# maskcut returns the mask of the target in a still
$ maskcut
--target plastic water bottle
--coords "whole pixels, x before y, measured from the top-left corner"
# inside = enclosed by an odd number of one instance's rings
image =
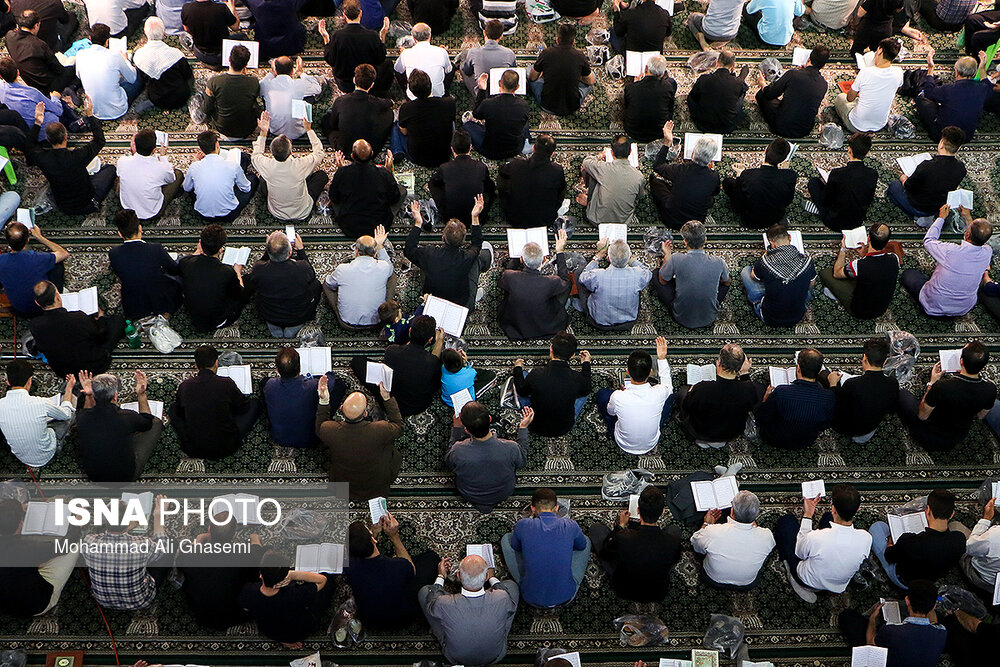
[[[141,335],[137,326],[129,320],[126,320],[125,334],[130,348],[135,349],[142,347],[142,340]]]

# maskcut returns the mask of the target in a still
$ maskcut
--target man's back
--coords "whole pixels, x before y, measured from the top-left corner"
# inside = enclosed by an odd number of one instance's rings
[[[693,432],[700,438],[713,442],[729,442],[744,432],[747,418],[760,401],[759,391],[754,383],[721,377],[715,380],[699,382],[692,386],[685,398],[683,404],[684,413],[689,421]]]
[[[718,68],[712,72],[699,76],[693,85],[687,99],[692,119],[701,132],[727,133],[732,132],[742,111],[744,98],[748,88],[745,82],[725,68]]]
[[[923,92],[925,98],[940,103],[936,124],[939,131],[945,127],[952,126],[960,127],[966,134],[967,140],[971,140],[979,123],[984,104],[993,95],[993,85],[990,80],[976,81],[972,79],[963,79],[941,86],[925,86]]]
[[[878,180],[878,172],[859,160],[849,162],[843,166],[832,170],[827,180],[824,198],[824,207],[821,211],[824,224],[835,231],[850,229],[863,225],[868,210],[874,199]]]
[[[578,524],[569,518],[559,516],[553,512],[540,512],[537,516],[520,519],[514,527],[511,542],[513,549],[520,552],[523,560],[520,584],[525,601],[534,606],[549,607],[570,601],[577,589],[571,569],[573,551],[585,549],[588,542]]]
[[[507,93],[503,93],[485,99],[476,106],[473,115],[485,121],[485,134],[480,153],[488,158],[498,160],[511,158],[523,152],[525,137],[525,129],[529,121],[530,107],[526,100],[519,96]]]
[[[134,82],[138,73],[128,60],[120,53],[111,51],[104,46],[93,45],[78,52],[76,57],[77,71],[83,85],[93,102],[95,117],[105,120],[119,119],[128,109],[128,97],[119,82],[123,79]]]
[[[243,289],[233,268],[224,264],[216,257],[201,254],[183,257],[178,262],[178,269],[182,279],[185,306],[193,325],[197,331],[211,331],[225,323],[228,315],[242,299]]]
[[[44,174],[51,187],[51,194],[58,208],[63,212],[71,215],[88,213],[95,210],[94,191],[87,166],[104,146],[105,140],[100,121],[89,115],[86,120],[94,137],[88,143],[70,148],[44,148],[38,146],[37,139],[40,128],[37,124],[30,127],[26,147],[30,152],[31,158]]]
[[[46,280],[48,274],[55,266],[55,254],[50,252],[24,249],[20,251],[0,253],[0,282],[15,311],[25,315],[39,314],[41,310],[35,302],[33,288],[38,282]]]
[[[673,254],[661,269],[659,277],[676,281],[676,296],[671,306],[671,311],[677,322],[688,328],[696,328],[710,325],[716,320],[718,313],[718,294],[720,282],[729,280],[729,271],[723,259],[709,255],[699,249],[680,254]]]
[[[249,619],[248,614],[240,608],[237,599],[244,586],[260,579],[258,566],[264,550],[258,545],[250,545],[250,554],[226,556],[228,564],[237,558],[243,562],[243,566],[213,567],[209,565],[211,555],[179,554],[176,565],[184,578],[182,589],[191,612],[199,624],[215,630],[224,630]]]
[[[451,18],[458,6],[458,0],[406,0],[411,13],[411,22],[415,24],[420,22],[425,23],[431,28],[432,34],[439,35],[449,30]]]
[[[470,273],[479,260],[479,256],[482,246],[482,233],[480,224],[471,227],[470,247],[461,248],[450,245],[418,245],[421,228],[412,226],[404,250],[405,257],[424,271],[424,282],[422,291],[463,306],[467,305],[470,299]]]
[[[363,500],[386,495],[399,470],[402,456],[393,443],[403,432],[404,424],[397,401],[392,399],[384,402],[386,420],[374,421],[343,422],[330,420],[330,405],[319,405],[316,414],[316,434],[329,452],[329,478],[335,482],[348,482],[352,499]]]
[[[329,43],[325,47],[324,57],[326,61],[332,68],[334,76],[339,80],[353,82],[354,70],[359,64],[369,64],[377,68],[383,63],[386,57],[386,50],[385,45],[377,32],[368,29],[359,24],[349,24],[331,34]]]
[[[498,320],[508,338],[518,340],[549,337],[565,329],[568,321],[565,304],[571,286],[564,255],[560,253],[557,257],[557,275],[542,275],[539,271],[527,268],[520,270],[505,270],[498,281],[498,287],[503,293]]]
[[[494,664],[505,656],[507,649],[507,640],[517,607],[520,587],[513,581],[502,581],[494,584],[480,596],[471,597],[460,594],[446,594],[443,587],[436,584],[422,588],[419,593],[419,599],[433,631],[442,645],[442,650],[446,660],[452,664],[481,665]]]
[[[527,463],[528,438],[527,429],[518,429],[518,442],[498,438],[494,432],[488,440],[480,441],[470,438],[463,428],[455,426],[452,431],[451,444],[445,456],[445,465],[455,473],[455,484],[461,496],[481,511],[487,511],[505,499],[513,492],[516,482],[516,471]]]
[[[407,101],[399,109],[399,127],[406,130],[406,151],[410,160],[418,165],[433,168],[447,162],[451,157],[450,144],[455,119],[456,107],[455,98],[448,95],[441,97],[431,97]]]
[[[394,68],[397,73],[403,73],[408,78],[411,72],[416,69],[423,71],[430,77],[432,88],[431,96],[440,97],[446,93],[444,82],[447,72],[451,71],[451,62],[446,49],[432,44],[428,41],[423,41],[401,51]],[[412,100],[413,96],[407,89],[407,97]]]
[[[645,187],[645,178],[639,170],[631,166],[627,159],[615,159],[610,163],[601,158],[591,157],[584,159],[583,169],[588,176],[596,182],[587,204],[587,218],[592,224],[611,223],[626,223],[632,221],[636,207]]]
[[[430,186],[437,202],[441,217],[445,220],[456,218],[468,226],[471,222],[471,213],[477,195],[483,195],[488,200],[492,197],[495,187],[486,164],[468,155],[460,155],[440,166],[431,179]],[[439,201],[443,193],[443,201]]]
[[[548,159],[533,155],[529,158],[516,158],[500,167],[498,173],[498,186],[500,203],[509,226],[519,228],[528,228],[548,225],[555,221],[562,203],[566,187],[564,170],[562,166]]]
[[[884,624],[876,632],[875,645],[888,648],[886,667],[936,667],[944,650],[948,631],[943,626],[931,624],[924,619],[912,618],[901,624]]]
[[[887,375],[880,370],[868,370],[859,376],[843,380],[840,385],[832,388],[836,400],[833,427],[836,431],[852,436],[860,436],[873,432],[886,416],[896,411],[898,405],[899,385],[895,377]]]
[[[61,72],[62,67],[59,63],[50,47],[41,39],[24,30],[14,29],[6,34],[5,43],[8,53],[18,66],[19,73],[26,83],[42,91],[49,89],[53,81]]]
[[[812,260],[801,253],[793,246],[789,244],[768,250],[763,257],[753,265],[753,273],[756,279],[764,283],[765,296],[761,309],[762,320],[770,326],[793,326],[799,322],[805,314],[807,297],[816,273]]]
[[[676,81],[668,76],[659,77],[645,76],[643,78],[627,85],[624,90],[624,105],[623,122],[625,131],[634,141],[647,142],[661,138],[663,125],[673,118],[677,85]]]
[[[956,373],[949,374],[932,384],[924,398],[925,404],[934,408],[927,420],[923,422],[923,430],[935,435],[943,442],[954,444],[959,442],[967,436],[972,423],[980,411],[992,409],[997,393],[996,385],[979,377],[973,378]]]
[[[535,71],[542,73],[544,82],[541,97],[541,108],[558,116],[570,115],[581,107],[581,99],[579,87],[582,83],[581,79],[592,74],[589,62],[584,52],[569,45],[558,45],[549,47],[542,51],[533,67]]]
[[[82,468],[91,482],[129,482],[135,479],[137,471],[132,439],[134,433],[149,431],[154,420],[151,415],[121,409],[117,404],[106,404],[80,410],[77,416],[77,447],[80,454]]]
[[[946,202],[948,193],[959,187],[967,172],[965,165],[955,155],[933,155],[931,159],[921,162],[905,182],[904,187],[910,202],[917,210],[930,214],[936,214],[941,206]]]
[[[773,446],[785,449],[800,449],[810,446],[824,429],[830,426],[834,415],[834,407],[835,399],[833,393],[814,382],[796,379],[793,383],[775,388],[757,411],[757,420],[761,435],[765,442]]]
[[[556,437],[564,435],[571,430],[575,421],[574,406],[576,399],[590,394],[592,388],[591,377],[591,364],[587,362],[583,363],[580,371],[574,370],[567,361],[555,359],[549,361],[544,367],[536,368],[525,376],[522,367],[515,367],[513,376],[516,388],[519,394],[531,399],[535,417],[529,428],[532,433],[547,437]]]
[[[472,48],[468,52],[463,67],[463,73],[477,79],[482,73],[489,73],[489,69],[503,67],[516,67],[516,57],[514,52],[510,49],[501,45],[497,41],[488,39],[484,45]]]
[[[300,375],[293,378],[272,377],[263,384],[263,394],[269,419],[272,437],[279,445],[287,447],[309,447],[315,442],[315,432],[314,425],[318,399],[317,390],[318,379]]]
[[[28,10],[34,11],[39,20],[39,26],[38,37],[53,49],[60,47],[65,48],[70,44],[60,44],[59,35],[59,23],[69,20],[69,14],[60,0],[9,0],[8,4],[12,15],[17,16]]]
[[[400,412],[404,417],[420,413],[427,409],[438,394],[441,374],[441,364],[438,358],[417,344],[410,343],[406,345],[391,345],[386,348],[384,363],[394,369],[394,380],[391,394],[398,402]]]
[[[903,70],[897,66],[881,67],[873,66],[861,69],[850,89],[858,93],[857,104],[850,112],[849,117],[851,124],[860,131],[878,131],[887,123],[892,104],[897,91],[903,82]]]
[[[337,208],[336,219],[343,232],[352,240],[364,235],[372,235],[377,225],[391,226],[393,215],[391,207],[401,200],[402,195],[391,173],[369,161],[368,163],[351,163],[337,169],[332,178],[329,189],[330,199]]]
[[[721,178],[716,170],[687,160],[679,163],[666,161],[670,147],[665,146],[660,149],[653,167],[656,176],[672,184],[667,201],[661,206],[659,201],[655,199],[662,222],[674,229],[678,229],[691,219],[704,222],[716,196],[720,190]]]
[[[865,558],[869,556],[872,540],[870,532],[832,522],[831,527],[798,533],[795,549],[796,556],[802,560],[797,567],[798,576],[804,584],[813,588],[839,593],[843,592]],[[802,519],[802,521],[811,523],[812,519]]]
[[[785,216],[786,210],[794,198],[797,175],[795,171],[765,164],[761,167],[748,169],[742,172],[738,179],[740,189],[749,205],[740,212],[742,225],[758,229],[765,229],[781,221]]]
[[[236,451],[241,446],[241,437],[234,419],[234,414],[240,414],[246,410],[248,401],[230,378],[217,376],[215,372],[204,368],[196,375],[183,381],[178,387],[174,407],[181,415],[184,425],[179,437],[182,450],[189,456],[197,458],[219,459]]]
[[[587,302],[587,307],[590,315],[601,326],[612,326],[637,320],[640,303],[640,293],[648,285],[652,272],[633,258],[631,266],[621,267],[598,268],[593,260],[578,278],[578,282],[591,292]]]
[[[109,251],[110,267],[119,279],[121,286],[123,309],[126,317],[133,320],[140,319],[149,315],[171,312],[176,306],[174,295],[178,284],[164,274],[176,274],[178,270],[177,262],[168,255],[163,246],[157,243],[149,243],[140,240],[121,244]]]
[[[256,129],[260,108],[259,102],[260,90],[259,80],[254,76],[224,72],[209,79],[208,88],[211,92],[211,98],[215,111],[215,126],[223,136],[237,138],[246,137]]]
[[[357,606],[357,616],[364,626],[376,630],[399,630],[410,624],[419,612],[416,596],[412,594],[411,588],[415,575],[413,563],[403,558],[393,558],[381,554],[370,558],[350,558],[345,574]]]
[[[946,575],[959,561],[966,549],[966,539],[964,534],[956,530],[940,531],[926,528],[920,533],[904,533],[893,545],[886,548],[885,557],[887,562],[896,564],[896,571],[901,581],[905,583],[917,580],[926,580],[934,583]]]
[[[357,89],[351,93],[339,97],[335,99],[328,117],[324,118],[324,129],[327,129],[327,118],[331,120],[330,129],[338,132],[336,144],[333,148],[349,155],[356,140],[364,139],[377,151],[385,144],[391,124],[392,106],[391,100],[376,97],[364,91]]]
[[[12,453],[26,466],[39,467],[48,463],[56,452],[57,442],[56,434],[49,426],[50,420],[67,421],[72,419],[74,414],[73,405],[60,399],[55,404],[47,398],[32,396],[24,389],[16,389],[11,387],[0,400],[0,429]]]
[[[616,33],[625,37],[624,48],[629,51],[647,52],[652,51],[662,52],[664,40],[671,32],[672,28],[671,14],[654,2],[643,0],[637,4],[633,2],[630,8],[625,8],[614,14],[613,28]]]
[[[110,335],[104,317],[96,319],[79,311],[66,311],[63,307],[45,311],[29,321],[29,327],[38,348],[45,356],[54,373],[58,376],[63,377],[81,370],[88,370],[96,374],[107,370],[110,360],[110,354],[101,349]]]
[[[146,568],[148,564],[164,552],[156,552],[156,547],[167,548],[166,538],[152,540],[145,536],[132,535],[126,532],[116,533],[107,532],[91,533],[82,538],[89,548],[81,549],[87,568],[91,592],[99,605],[106,609],[135,610],[148,608],[155,600],[157,589],[155,581]]]
[[[265,322],[279,326],[295,326],[315,318],[317,298],[322,290],[316,278],[315,272],[303,249],[295,250],[291,258],[282,262],[264,259],[255,263],[248,279],[247,286],[248,292],[255,295],[258,311]]]
[[[319,609],[312,609],[319,605],[320,592],[317,588],[317,584],[310,582],[294,582],[281,588],[272,596],[265,596],[260,590],[260,581],[246,584],[239,596],[238,602],[242,608],[248,610],[251,616],[255,620],[261,634],[276,641],[291,643],[302,641],[317,629]]]
[[[236,22],[236,18],[226,4],[205,0],[188,2],[184,5],[181,11],[181,19],[188,33],[192,36],[195,47],[203,53],[212,54],[221,53],[223,39],[229,36],[230,29]]]
[[[845,275],[855,279],[855,289],[850,304],[850,311],[856,318],[871,319],[879,317],[885,313],[895,293],[898,274],[901,267],[899,257],[889,249],[879,252],[874,252],[852,262],[845,267]]]
[[[789,70],[776,82],[765,88],[765,97],[771,100],[781,94],[781,102],[778,108],[775,124],[775,128],[781,136],[794,138],[806,136],[811,132],[816,122],[816,114],[827,93],[828,84],[818,68],[809,66]]]
[[[617,526],[608,538],[601,552],[601,558],[609,561],[615,569],[611,577],[611,585],[618,597],[635,602],[660,602],[666,597],[669,589],[670,573],[680,558],[682,550],[679,536],[662,530],[660,526],[630,525],[624,528]]]

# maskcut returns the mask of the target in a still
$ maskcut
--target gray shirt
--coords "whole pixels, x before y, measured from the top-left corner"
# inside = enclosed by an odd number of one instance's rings
[[[477,78],[484,73],[488,73],[491,68],[512,67],[516,65],[515,53],[511,49],[502,46],[495,40],[487,40],[483,46],[470,49],[467,53],[462,69],[464,75]]]
[[[465,591],[459,594],[446,594],[440,578],[432,585],[425,586],[419,591],[418,599],[433,632],[441,645],[444,656],[449,664],[474,665],[488,665],[499,661],[506,655],[507,639],[519,600],[519,588],[515,582],[491,579],[488,590],[472,593]]]
[[[590,156],[583,161],[582,169],[592,180],[593,186],[589,195],[586,217],[592,224],[609,223],[625,223],[634,221],[634,212],[639,198],[644,191],[645,178],[639,170],[631,166],[627,159],[615,159],[611,162],[607,162],[602,158]]]
[[[488,440],[478,441],[470,437],[463,427],[453,427],[450,440],[450,447],[445,457],[445,463],[449,469],[455,472],[456,487],[461,495],[478,510],[487,512],[510,495],[516,486],[516,470],[525,466],[528,448],[528,428],[519,428],[517,434],[518,442],[498,438],[494,432]]]
[[[720,282],[729,281],[730,275],[726,263],[720,258],[707,255],[703,250],[699,249],[680,254],[672,254],[660,269],[659,276],[664,281],[676,280],[676,296],[671,306],[672,313],[677,322],[688,328],[696,328],[710,325],[715,322],[718,314],[718,291]]]
[[[702,27],[705,33],[718,37],[724,37],[735,36],[738,32],[740,26],[743,6],[746,0],[711,0],[705,14]]]

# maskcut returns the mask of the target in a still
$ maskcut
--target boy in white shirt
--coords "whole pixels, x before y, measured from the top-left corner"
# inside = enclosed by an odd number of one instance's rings
[[[900,51],[900,43],[895,38],[888,38],[881,41],[875,55],[873,65],[861,70],[847,93],[840,93],[835,100],[835,107],[840,118],[849,132],[876,132],[882,129],[888,121],[890,110],[897,91],[903,83],[903,70],[899,67],[891,64]]]

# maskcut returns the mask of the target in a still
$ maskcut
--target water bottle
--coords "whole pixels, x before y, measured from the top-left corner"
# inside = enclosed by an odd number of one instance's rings
[[[135,349],[140,348],[142,344],[142,340],[141,335],[137,326],[129,320],[126,320],[125,334],[130,348]]]

